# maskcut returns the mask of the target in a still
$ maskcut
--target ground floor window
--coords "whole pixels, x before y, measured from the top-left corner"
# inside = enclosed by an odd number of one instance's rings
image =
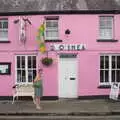
[[[17,55],[16,58],[16,83],[32,83],[32,80],[35,78],[36,74],[36,56],[32,55]]]
[[[101,84],[105,85],[108,85],[114,82],[120,82],[120,54],[115,54],[109,55],[111,54],[104,54],[106,55],[101,55],[100,58],[100,84],[103,85]]]

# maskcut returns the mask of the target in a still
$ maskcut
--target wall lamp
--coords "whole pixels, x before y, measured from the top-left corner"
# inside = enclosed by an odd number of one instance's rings
[[[65,32],[66,35],[68,35],[72,32],[68,29],[66,29]]]

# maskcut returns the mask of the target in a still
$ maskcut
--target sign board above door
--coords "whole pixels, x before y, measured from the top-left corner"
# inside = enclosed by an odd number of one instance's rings
[[[85,50],[86,48],[85,44],[52,44],[50,47],[51,50],[64,51],[76,51]]]

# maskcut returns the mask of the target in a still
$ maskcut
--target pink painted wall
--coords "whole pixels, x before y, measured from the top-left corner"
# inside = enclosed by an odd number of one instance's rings
[[[64,41],[60,44],[64,43],[65,44],[78,43],[78,44],[82,43],[86,44],[86,49],[83,51],[79,51],[78,58],[77,58],[79,62],[78,69],[79,72],[78,77],[78,96],[93,95],[108,95],[109,93],[109,89],[100,89],[98,88],[99,84],[99,59],[100,53],[120,53],[120,41],[112,43],[110,42],[98,42],[95,40],[99,39],[98,33],[99,31],[99,15],[56,15],[59,16],[59,39],[63,40]],[[18,16],[12,16],[8,17],[9,19],[9,39],[11,43],[0,43],[0,62],[11,62],[12,71],[11,75],[0,75],[0,96],[7,96],[12,95],[12,85],[14,84],[15,80],[15,55],[18,54],[37,54],[38,46],[36,40],[37,29],[44,20],[45,16],[40,15],[36,15],[32,16],[27,16],[30,21],[31,21],[32,25],[27,25],[27,40],[24,46],[18,39],[18,24],[14,24],[13,20],[18,19]],[[55,60],[52,66],[48,68],[47,67],[43,67],[44,71],[44,76],[43,74],[44,82],[44,96],[58,96],[58,57],[55,53],[51,53],[51,55],[54,59]],[[114,39],[120,40],[120,33],[119,35],[120,27],[120,15],[116,15],[117,16],[114,16],[115,27],[114,28],[115,30]],[[69,37],[65,37],[64,31],[69,28],[71,32],[71,33]],[[38,62],[42,56],[39,52],[38,57]]]

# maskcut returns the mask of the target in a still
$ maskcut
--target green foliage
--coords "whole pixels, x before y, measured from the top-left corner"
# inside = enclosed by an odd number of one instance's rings
[[[45,57],[44,59],[43,57],[41,61],[43,65],[48,66],[52,64],[53,63],[53,59],[48,57]]]

